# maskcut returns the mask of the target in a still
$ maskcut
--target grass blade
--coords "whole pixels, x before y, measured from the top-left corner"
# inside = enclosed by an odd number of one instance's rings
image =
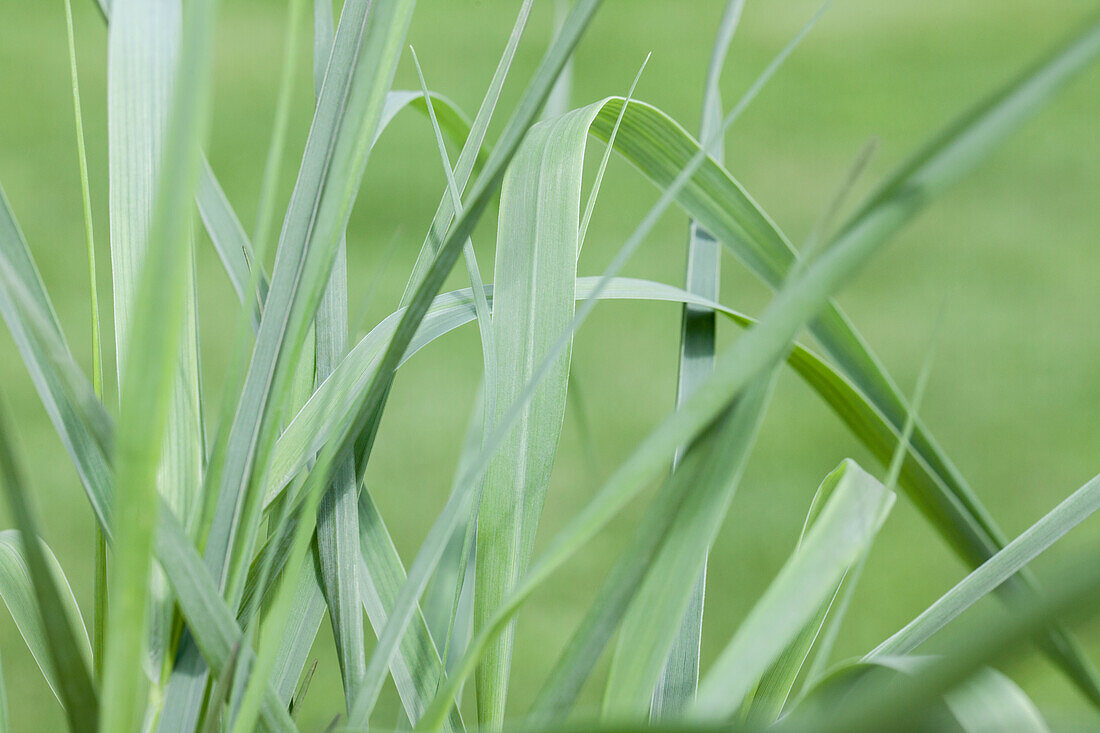
[[[371,23],[367,23],[366,2],[353,0],[344,7],[295,190],[284,223],[269,292],[239,405],[231,426],[215,514],[206,547],[207,562],[234,606],[239,601],[260,524],[259,484],[265,466],[304,338],[329,279],[338,244],[363,170],[396,65],[398,51],[411,15],[413,0],[372,6]],[[260,476],[253,476],[253,467],[260,467]]]
[[[358,495],[354,458],[351,454],[341,458],[333,481],[323,495],[317,516],[316,551],[322,584],[332,624],[345,698],[345,709],[350,710],[362,685],[366,668],[362,602],[359,581],[359,545],[360,532],[356,502]],[[342,231],[333,267],[315,319],[316,354],[314,388],[326,378],[346,354],[348,347],[348,308],[346,240]],[[323,87],[324,66],[316,62],[330,57],[333,39],[331,5],[327,0],[318,0],[314,5],[314,68],[316,92],[319,96]]]
[[[494,430],[558,337],[573,319],[583,161],[588,122],[583,110],[534,125],[510,165],[502,185],[494,278],[496,285],[492,324],[497,379],[485,389],[494,390],[485,424],[487,433]],[[478,513],[475,591],[475,630],[484,626],[527,567],[548,485],[564,417],[571,353],[568,344],[556,357],[552,368],[490,462]],[[476,676],[479,723],[498,729],[503,721],[514,628],[509,628],[488,649]]]
[[[908,654],[976,602],[993,591],[1076,526],[1100,508],[1100,475],[1088,482],[961,581],[916,618],[869,653],[867,657]]]
[[[702,626],[706,579],[706,560],[683,616],[679,633],[671,649],[652,696],[651,717],[657,719],[677,714],[694,698],[698,684]],[[715,359],[716,317],[714,311],[685,305],[682,314],[679,368],[677,383],[677,405],[711,369]],[[723,13],[707,70],[700,127],[700,140],[708,139],[721,122],[722,106],[719,82],[729,47],[741,16],[744,0],[729,0]],[[719,291],[721,249],[714,237],[693,220],[689,225],[685,290],[717,302]],[[719,138],[710,154],[719,163],[723,163],[723,145]],[[679,460],[678,454],[674,460],[674,469]]]
[[[838,467],[837,485],[802,545],[775,578],[713,665],[700,687],[698,697],[688,713],[695,719],[714,720],[728,717],[734,713],[751,686],[817,611],[822,601],[835,592],[835,587],[847,568],[869,545],[893,503],[894,495],[850,460]]]
[[[34,585],[21,534],[16,530],[0,531],[0,596],[11,615],[14,623],[55,696],[63,703],[60,684],[52,661],[47,633],[38,610]],[[45,559],[50,568],[63,610],[74,633],[76,644],[87,665],[93,660],[92,649],[75,597],[60,565],[47,545],[40,541]]]
[[[56,583],[55,572],[56,560],[51,564],[38,539],[40,535],[27,495],[25,480],[15,458],[6,413],[0,410],[0,481],[4,486],[15,521],[20,531],[20,543],[34,597],[53,671],[54,683],[66,712],[70,729],[74,731],[97,731],[98,701],[89,672],[90,648],[82,621],[75,627],[72,612],[80,619],[70,592],[67,604]],[[78,642],[83,633],[83,646]]]
[[[89,272],[92,356],[92,383],[96,397],[103,401],[103,376],[96,261],[91,205],[77,67],[71,0],[65,0],[67,38],[69,54],[77,148],[81,180],[82,204]],[[97,524],[95,528],[95,565],[93,585],[93,605],[94,670],[97,678],[102,672],[103,639],[107,600],[107,564],[105,539]]]

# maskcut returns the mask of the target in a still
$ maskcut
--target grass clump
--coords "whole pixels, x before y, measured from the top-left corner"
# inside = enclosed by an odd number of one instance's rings
[[[420,90],[392,89],[415,6],[414,0],[345,0],[337,23],[327,0],[314,4],[315,113],[278,236],[275,210],[304,4],[290,0],[279,98],[252,239],[201,153],[208,121],[215,0],[155,3],[118,0],[100,5],[108,22],[108,129],[111,268],[119,404],[104,401],[90,199],[71,20],[67,14],[86,235],[91,267],[92,379],[78,368],[12,210],[0,196],[0,311],[83,484],[100,537],[90,635],[60,565],[40,539],[36,511],[9,426],[0,431],[0,474],[17,528],[0,536],[0,593],[74,730],[293,731],[313,672],[308,655],[326,615],[331,623],[345,709],[329,711],[343,730],[394,726],[376,713],[379,696],[391,678],[404,710],[395,727],[433,730],[682,727],[836,731],[904,722],[915,729],[1045,729],[1041,716],[1017,685],[989,665],[1032,637],[1086,697],[1100,706],[1100,679],[1068,628],[1100,601],[1100,574],[1084,566],[1044,594],[1024,566],[1100,506],[1100,485],[1095,478],[1011,542],[916,413],[929,365],[908,401],[833,298],[893,236],[1100,54],[1100,23],[1089,26],[929,140],[838,227],[831,226],[865,155],[801,253],[723,164],[723,136],[829,6],[816,13],[727,111],[718,84],[743,4],[728,2],[707,73],[698,139],[660,109],[635,98],[642,71],[626,94],[568,109],[570,60],[601,2],[560,3],[556,34],[495,141],[487,134],[532,7],[524,0],[474,119],[431,89],[413,52]],[[781,369],[791,367],[882,465],[884,476],[846,459],[820,483],[794,551],[707,670],[699,666],[708,556],[731,506]],[[535,542],[570,394],[572,339],[598,302],[611,299],[666,301],[684,308],[675,406],[538,554]],[[407,566],[364,480],[397,371],[415,352],[471,320],[480,326],[484,376],[448,498]],[[364,297],[347,279],[345,232],[375,141],[399,110],[410,106],[428,114],[446,185],[398,307],[354,343],[349,334],[349,298]],[[859,660],[834,661],[831,648],[876,537],[899,493],[907,497],[973,572],[910,623]],[[655,482],[657,493],[527,711],[509,705],[515,614],[540,586]],[[218,405],[203,404],[191,201],[239,297],[236,345]],[[661,192],[602,275],[578,276],[577,261],[611,152],[627,160]],[[619,276],[662,214],[677,206],[690,216],[685,287]],[[996,591],[1011,613],[941,659],[914,656],[916,649],[980,599]],[[719,262],[725,249],[775,291],[757,318],[718,303]],[[488,208],[499,199],[492,284],[484,281],[472,239]],[[586,147],[594,137],[606,150],[582,208]],[[574,710],[585,685],[603,685],[598,710]],[[441,292],[461,255],[470,288]],[[745,330],[721,352],[716,331],[727,320]],[[606,680],[592,674],[610,648]],[[452,165],[444,136],[462,146]],[[797,342],[807,329],[822,353]]]

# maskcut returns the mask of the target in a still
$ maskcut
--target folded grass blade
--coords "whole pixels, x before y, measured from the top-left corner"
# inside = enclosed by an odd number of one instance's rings
[[[836,487],[802,544],[773,581],[714,663],[701,684],[698,697],[688,710],[692,719],[721,720],[733,714],[754,683],[818,610],[822,602],[832,594],[847,568],[868,546],[891,508],[895,496],[850,460],[839,466]]]
[[[36,518],[28,498],[29,493],[21,469],[16,460],[6,413],[0,410],[0,482],[3,486],[20,535],[19,539],[26,572],[33,590],[36,614],[41,620],[41,634],[44,638],[53,672],[53,683],[64,708],[72,731],[96,731],[99,703],[90,674],[90,644],[70,589],[67,598],[58,587],[56,561],[40,541]]]
[[[0,531],[0,596],[11,615],[15,624],[51,690],[62,702],[60,683],[54,668],[46,633],[38,607],[29,563],[23,548],[23,540],[18,530]],[[47,545],[41,541],[44,557],[51,571],[65,615],[74,633],[76,644],[87,665],[92,662],[92,648],[75,597],[60,565]]]

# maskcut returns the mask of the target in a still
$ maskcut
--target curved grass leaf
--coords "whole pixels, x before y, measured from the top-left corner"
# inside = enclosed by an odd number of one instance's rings
[[[0,482],[3,486],[20,533],[19,542],[34,598],[33,612],[37,615],[52,669],[52,684],[66,712],[70,729],[76,732],[97,730],[99,701],[90,676],[90,648],[86,631],[67,584],[63,583],[68,593],[64,595],[58,586],[56,560],[39,540],[40,535],[20,466],[16,462],[6,413],[0,410]],[[8,576],[4,585],[16,580],[15,576]],[[7,565],[10,570],[12,557],[9,551]],[[5,598],[10,610],[13,604]]]
[[[832,594],[849,566],[869,546],[892,505],[895,496],[850,460],[837,469],[836,486],[802,544],[779,573],[743,622],[702,681],[696,701],[690,706],[688,714],[693,718],[715,720],[727,718],[735,712],[756,681],[818,611],[821,604]]]
[[[0,531],[0,596],[11,615],[16,626],[54,695],[61,701],[60,686],[50,654],[47,637],[38,608],[29,564],[23,549],[22,538],[18,530]],[[43,554],[52,574],[65,615],[74,633],[77,646],[89,667],[92,660],[92,648],[75,597],[60,565],[48,546],[42,541]]]

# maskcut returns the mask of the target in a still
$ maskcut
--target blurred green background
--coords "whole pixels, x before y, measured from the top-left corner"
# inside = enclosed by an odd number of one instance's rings
[[[907,392],[933,337],[938,350],[922,416],[1008,533],[1013,536],[1100,470],[1100,343],[1096,315],[1100,310],[1100,69],[1092,68],[970,177],[933,206],[866,269],[838,299]],[[856,193],[862,194],[927,135],[1035,59],[1095,12],[1093,0],[923,0],[919,3],[839,0],[727,137],[727,166],[796,243],[803,242],[860,149],[874,136],[879,148]],[[90,364],[86,271],[62,0],[31,2],[0,1],[0,179],[30,243],[75,352]],[[838,420],[790,373],[783,375],[759,442],[710,562],[703,665],[712,659],[791,549],[817,482],[846,455],[878,470]],[[593,429],[595,464],[589,458],[571,404],[540,536],[543,541],[583,504],[601,479],[673,405],[679,310],[667,304],[613,304],[598,308],[577,339],[572,363]],[[445,338],[402,368],[371,463],[369,483],[408,563],[448,489],[481,368],[475,328]],[[719,0],[608,0],[576,53],[572,105],[624,93],[646,53],[654,52],[636,95],[697,130],[704,70],[723,3]],[[394,308],[445,183],[428,122],[408,111],[385,133],[371,159],[349,232],[352,313],[380,268],[385,267],[357,334]],[[226,0],[220,13],[210,160],[247,229],[251,229],[276,92],[286,3]],[[904,499],[877,542],[838,644],[840,656],[864,652],[946,590],[964,570]],[[74,472],[4,328],[0,341],[0,382],[15,415],[49,542],[58,555],[85,610],[91,610],[92,518]],[[518,0],[421,0],[410,34],[432,88],[450,96],[471,114],[476,110],[519,6]],[[644,506],[640,501],[530,600],[519,619],[510,712],[522,714]],[[73,0],[103,295],[110,292],[106,212],[105,26],[89,0]],[[816,8],[817,0],[750,0],[722,79],[727,108]],[[613,157],[581,261],[582,275],[600,272],[657,194],[635,171]],[[205,390],[216,405],[230,342],[235,299],[212,248],[202,234],[197,243]],[[0,652],[15,729],[48,730],[62,725],[60,711],[7,614],[0,616]],[[1073,727],[1085,704],[1045,660],[1030,652],[1004,666],[1053,718]],[[686,218],[678,212],[667,214],[628,267],[628,274],[679,284],[683,281]],[[499,130],[552,35],[553,2],[537,2],[490,136]],[[304,715],[306,729],[322,729],[341,708],[338,676],[325,629],[315,648],[321,662]],[[309,54],[304,42],[281,201],[288,196],[311,115]],[[753,313],[767,301],[767,291],[728,257],[722,281],[722,302]],[[1100,536],[1100,524],[1086,523],[1035,564],[1041,576]],[[492,272],[495,211],[490,211],[474,238],[483,271]],[[397,88],[418,86],[408,53],[399,68]],[[1095,658],[1100,658],[1100,625],[1081,629]],[[380,722],[397,713],[389,691]],[[970,615],[1001,613],[987,601]],[[723,323],[722,344],[737,336]]]

